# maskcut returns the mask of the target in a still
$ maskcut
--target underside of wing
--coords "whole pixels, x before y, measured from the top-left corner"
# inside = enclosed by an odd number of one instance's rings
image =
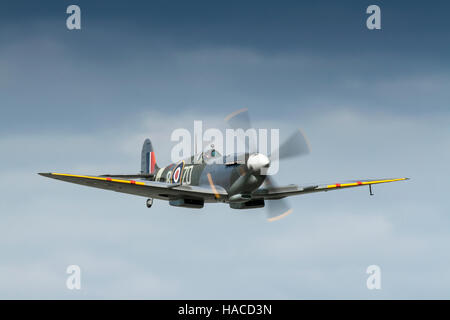
[[[98,176],[101,177],[119,178],[124,179],[141,179],[148,180],[154,177],[154,175],[152,174],[105,174],[105,175]]]
[[[56,173],[38,173],[41,175],[50,178],[86,186],[108,190],[151,198],[167,200],[183,198],[187,198],[202,199],[207,202],[215,202],[221,196],[225,197],[227,193],[224,189],[216,186],[215,191],[208,186],[196,186],[173,184],[151,181],[144,181],[124,179],[116,179],[109,176],[95,176],[79,175]]]
[[[400,181],[408,180],[410,178],[384,178],[380,179],[371,179],[353,180],[337,183],[310,185],[304,186],[290,185],[281,187],[269,188],[261,188],[252,193],[252,199],[279,199],[284,198],[290,196],[318,192],[324,192],[333,190],[337,190],[356,187],[366,186],[370,186],[376,184]]]

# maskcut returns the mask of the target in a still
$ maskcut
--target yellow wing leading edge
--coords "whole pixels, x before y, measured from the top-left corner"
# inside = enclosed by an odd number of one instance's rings
[[[395,178],[393,179],[389,179],[369,180],[364,180],[353,182],[342,183],[330,184],[325,187],[328,189],[344,187],[349,187],[363,185],[369,185],[383,183],[393,182],[398,181],[407,180],[410,178]]]

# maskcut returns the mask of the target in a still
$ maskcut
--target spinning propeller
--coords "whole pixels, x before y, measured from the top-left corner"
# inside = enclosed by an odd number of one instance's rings
[[[297,130],[292,134],[281,144],[279,148],[269,155],[261,154],[257,150],[253,150],[257,145],[257,141],[251,141],[256,137],[249,135],[249,155],[246,161],[246,168],[239,178],[233,184],[230,189],[230,195],[254,191],[263,179],[267,189],[276,188],[276,184],[273,177],[265,174],[266,170],[270,167],[271,163],[278,160],[283,160],[308,154],[310,150],[309,144],[305,136],[301,130]],[[268,220],[273,221],[278,220],[291,213],[293,210],[286,199],[266,200],[266,206],[268,213]],[[248,112],[246,108],[234,112],[224,119],[232,129],[243,129],[244,131],[253,127]]]

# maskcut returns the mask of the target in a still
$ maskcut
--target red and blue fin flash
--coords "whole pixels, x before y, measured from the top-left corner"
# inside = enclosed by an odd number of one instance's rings
[[[141,174],[153,174],[155,170],[156,169],[157,169],[155,154],[150,140],[146,139],[143,145],[141,157]]]

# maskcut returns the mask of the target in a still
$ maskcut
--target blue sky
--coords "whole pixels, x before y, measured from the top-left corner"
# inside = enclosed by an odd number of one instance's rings
[[[407,1],[349,1],[302,4],[297,1],[235,1],[155,2],[46,1],[38,3],[18,1],[0,3],[0,147],[2,151],[0,219],[0,246],[3,258],[0,267],[0,298],[447,298],[450,285],[449,228],[450,224],[446,186],[450,156],[449,104],[450,92],[450,23],[446,16],[450,5],[441,0],[429,4]],[[160,164],[168,163],[171,148],[170,133],[178,127],[192,128],[194,120],[203,120],[212,126],[221,126],[225,114],[248,106],[254,123],[263,127],[281,128],[282,137],[301,126],[312,144],[311,155],[281,164],[278,183],[334,182],[340,179],[400,176],[412,177],[409,182],[375,186],[375,197],[369,197],[366,188],[290,198],[294,213],[279,222],[267,224],[262,210],[239,212],[220,205],[208,205],[202,212],[171,207],[166,202],[156,202],[151,211],[144,207],[145,199],[57,182],[37,176],[36,172],[59,171],[75,173],[138,172],[141,143],[150,136]],[[75,292],[65,289],[65,268],[70,264],[79,264],[82,270],[82,290]],[[68,31],[65,26],[67,5],[78,4],[82,12],[82,31]],[[365,26],[367,5],[379,4],[382,14],[382,31],[369,31]],[[382,269],[382,291],[367,291],[365,269],[375,263]]]

